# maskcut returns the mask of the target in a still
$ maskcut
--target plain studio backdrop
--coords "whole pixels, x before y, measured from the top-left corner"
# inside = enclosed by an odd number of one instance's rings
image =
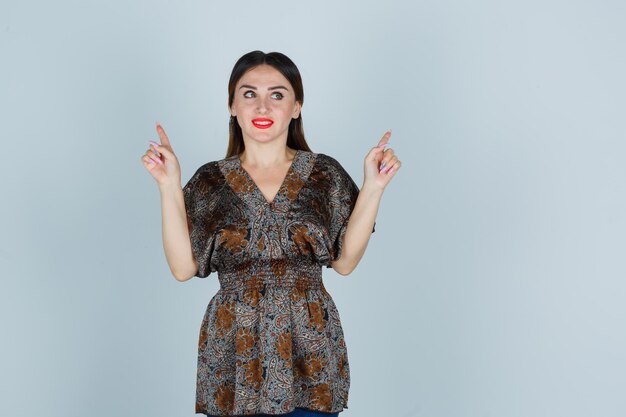
[[[211,1],[1,1],[0,6],[0,119],[2,192],[0,246],[1,289],[0,415],[15,417],[194,416],[198,332],[206,306],[219,287],[217,276],[178,283],[170,273],[163,253],[159,190],[140,160],[161,121],[181,163],[183,184],[204,163],[225,157],[228,127],[227,82],[235,61],[250,50],[281,51],[301,69],[305,92],[303,118],[306,136],[313,151],[333,155],[362,187],[364,157],[389,127],[394,130],[390,143],[404,165],[385,191],[368,249],[357,269],[346,278],[326,268],[323,279],[340,312],[351,364],[351,390],[344,417],[622,416],[626,414],[626,291],[625,138],[626,8],[623,1],[315,1],[223,2]]]

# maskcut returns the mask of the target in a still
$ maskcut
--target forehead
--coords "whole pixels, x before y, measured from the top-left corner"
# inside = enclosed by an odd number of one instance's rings
[[[237,85],[245,84],[249,84],[260,87],[280,85],[283,85],[287,87],[291,87],[289,82],[278,70],[271,66],[266,64],[262,64],[247,71],[238,81]]]

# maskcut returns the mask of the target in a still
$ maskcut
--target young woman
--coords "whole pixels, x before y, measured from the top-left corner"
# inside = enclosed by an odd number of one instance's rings
[[[337,160],[325,154],[312,152],[305,141],[302,122],[303,88],[300,74],[294,63],[282,53],[254,51],[241,57],[234,66],[229,83],[230,138],[226,158],[201,165],[183,188],[178,160],[162,127],[156,126],[162,144],[154,142],[142,158],[145,166],[158,183],[162,200],[164,249],[170,269],[177,280],[186,281],[194,276],[204,278],[216,271],[221,287],[208,304],[199,335],[196,402],[195,411],[210,416],[336,416],[347,406],[350,377],[347,351],[338,311],[322,280],[323,266],[334,268],[340,275],[348,275],[356,268],[375,229],[375,219],[384,189],[401,166],[392,149],[384,149],[392,132],[387,132],[375,147],[370,149],[364,160],[364,182],[360,190]]]

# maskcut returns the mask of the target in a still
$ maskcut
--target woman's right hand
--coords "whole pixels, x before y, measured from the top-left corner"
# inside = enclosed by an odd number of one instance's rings
[[[146,168],[155,179],[160,186],[171,184],[180,184],[181,178],[181,172],[178,160],[173,151],[169,140],[161,125],[157,123],[157,132],[160,138],[161,144],[156,145],[151,141],[150,147],[142,158],[143,163]]]

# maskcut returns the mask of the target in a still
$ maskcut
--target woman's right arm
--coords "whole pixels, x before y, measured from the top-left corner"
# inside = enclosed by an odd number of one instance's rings
[[[172,273],[177,280],[182,282],[193,278],[198,270],[198,266],[193,257],[190,236],[187,224],[187,217],[182,188],[177,182],[176,184],[165,184],[159,186],[161,196],[162,226],[163,242],[166,259]]]
[[[183,191],[181,185],[180,165],[174,153],[169,140],[162,127],[157,123],[157,131],[161,141],[161,145],[153,141],[149,149],[142,157],[143,164],[157,182],[161,196],[162,223],[163,245],[167,262],[174,277],[179,281],[186,281],[192,278],[198,272],[198,266],[193,256]]]

